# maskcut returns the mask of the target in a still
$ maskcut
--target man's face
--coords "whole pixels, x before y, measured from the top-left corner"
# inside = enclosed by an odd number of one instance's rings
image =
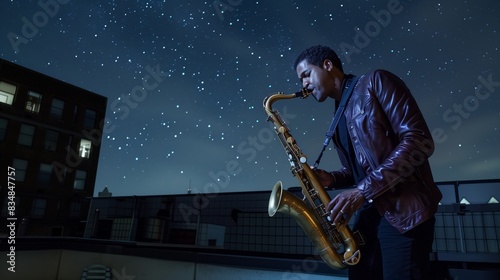
[[[310,63],[306,59],[298,63],[296,70],[298,77],[301,81],[303,87],[309,89],[307,90],[312,90],[312,94],[318,102],[323,102],[329,97],[336,98],[336,95],[339,91],[336,86],[337,79],[335,79],[333,68],[331,61],[325,60],[321,67],[314,65]]]

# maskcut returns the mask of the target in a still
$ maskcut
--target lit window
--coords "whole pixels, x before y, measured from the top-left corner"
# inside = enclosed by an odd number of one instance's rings
[[[52,151],[56,151],[59,134],[59,133],[54,131],[48,130],[45,135],[44,148],[45,150]]]
[[[44,185],[46,186],[50,185],[51,181],[52,171],[52,165],[43,163],[41,163],[37,179],[37,181],[40,185]]]
[[[87,172],[82,170],[77,170],[76,172],[74,184],[74,189],[79,190],[84,190]]]
[[[0,103],[6,103],[4,104],[12,105],[16,91],[16,86],[2,81],[0,81]]]
[[[0,141],[1,141],[5,140],[7,128],[8,122],[6,119],[0,118]]]
[[[43,219],[45,215],[45,212],[47,201],[46,199],[39,198],[35,198],[33,201],[33,205],[31,215],[32,218],[41,219]]]
[[[20,159],[14,158],[13,161],[12,166],[15,170],[15,178],[16,182],[24,182],[25,180],[27,170],[28,162],[27,160]]]
[[[18,144],[29,146],[31,146],[33,141],[35,131],[35,127],[30,125],[24,124],[22,124],[20,130],[20,132],[18,138]]]
[[[84,123],[84,127],[89,128],[94,128],[95,124],[96,116],[96,112],[92,110],[88,109],[86,109],[85,112]]]
[[[33,113],[39,113],[40,107],[41,105],[42,95],[38,93],[30,91],[28,94],[28,99],[25,107],[26,111]]]
[[[88,158],[90,157],[91,147],[91,141],[86,139],[81,139],[80,144],[79,153],[80,157],[84,158]]]
[[[62,100],[53,98],[52,103],[50,111],[50,117],[60,120],[63,116],[64,106],[65,102]]]

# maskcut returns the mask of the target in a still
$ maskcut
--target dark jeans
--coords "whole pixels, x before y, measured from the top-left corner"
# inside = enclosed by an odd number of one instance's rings
[[[358,230],[363,234],[366,244],[361,247],[361,260],[357,265],[349,268],[349,279],[353,280],[398,279],[430,279],[429,264],[429,256],[431,252],[434,235],[434,229],[435,217],[419,225],[406,233],[402,234],[395,228],[384,218],[379,215],[375,207],[369,207],[361,210],[353,230]]]

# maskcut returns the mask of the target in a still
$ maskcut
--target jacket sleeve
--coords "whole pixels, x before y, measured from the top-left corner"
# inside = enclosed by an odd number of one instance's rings
[[[334,179],[333,180],[329,187],[329,188],[338,189],[342,189],[346,188],[353,187],[354,183],[353,177],[351,172],[350,169],[346,168],[347,167],[343,167],[337,171],[333,171],[329,173],[332,174]]]
[[[380,195],[394,187],[405,179],[413,174],[418,167],[427,161],[434,151],[434,144],[430,132],[423,116],[415,100],[410,91],[401,79],[389,72],[381,70],[377,70],[366,76],[368,80],[364,82],[367,90],[370,95],[378,101],[381,112],[376,117],[383,116],[385,112],[386,119],[381,121],[386,122],[392,131],[394,147],[384,160],[371,170],[363,180],[358,183],[357,187],[370,202]]]

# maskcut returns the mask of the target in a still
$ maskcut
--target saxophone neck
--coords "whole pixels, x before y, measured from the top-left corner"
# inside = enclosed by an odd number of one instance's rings
[[[291,94],[285,94],[282,92],[275,93],[270,95],[266,97],[265,98],[263,102],[263,107],[267,110],[265,111],[269,113],[272,112],[272,104],[276,101],[282,99],[290,99],[297,98],[299,97],[304,99],[308,97],[308,96],[313,92],[306,89],[307,88],[302,88],[301,91],[296,92]]]

